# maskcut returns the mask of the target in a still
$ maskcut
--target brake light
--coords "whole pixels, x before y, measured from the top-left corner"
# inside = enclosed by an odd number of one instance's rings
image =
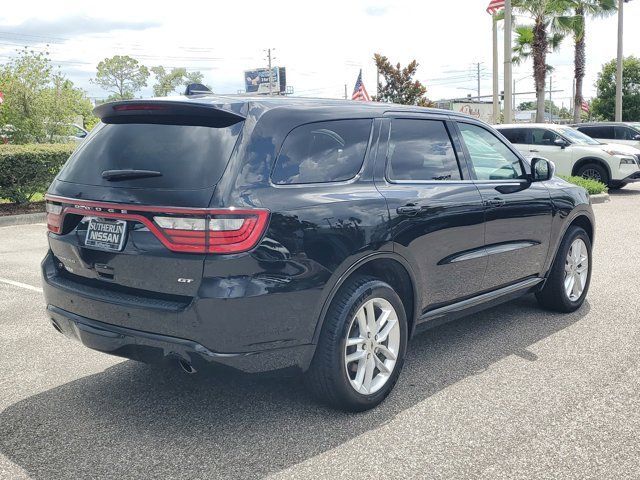
[[[113,111],[136,111],[165,110],[168,108],[164,105],[152,104],[138,104],[135,103],[131,104],[122,104],[113,106]]]
[[[174,251],[185,252],[218,253],[239,253],[249,250],[255,246],[263,234],[266,227],[268,216],[268,210],[257,210],[227,211],[213,211],[204,218],[182,217],[154,216],[154,223],[160,229],[160,233],[169,241],[168,248]]]
[[[57,204],[47,201],[46,204],[46,217],[48,230],[54,233],[59,234],[62,229],[62,212],[63,208],[62,205]]]
[[[69,214],[79,217],[90,216],[128,220],[143,224],[158,238],[165,247],[172,251],[190,253],[240,253],[250,250],[256,246],[267,228],[270,211],[263,209],[239,209],[235,208],[221,209],[178,207],[159,207],[148,205],[133,205],[68,198],[46,194],[47,223],[50,232],[61,234],[64,217]]]

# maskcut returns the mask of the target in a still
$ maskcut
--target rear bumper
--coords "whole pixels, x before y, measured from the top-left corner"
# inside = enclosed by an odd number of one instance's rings
[[[109,354],[149,363],[159,363],[182,360],[191,364],[197,369],[213,365],[224,366],[247,373],[256,373],[281,370],[305,370],[313,354],[313,345],[308,345],[255,352],[231,353],[220,353],[211,351],[199,343],[190,340],[112,325],[90,319],[67,311],[52,305],[47,305],[47,311],[52,323],[56,329],[67,337],[78,341],[89,348]]]
[[[151,298],[77,283],[60,275],[50,252],[42,262],[44,295],[49,316],[58,330],[68,337],[79,341],[90,348],[114,355],[151,363],[182,359],[198,367],[207,364],[218,364],[248,373],[255,373],[279,370],[291,370],[306,371],[316,348],[311,342],[297,341],[264,342],[255,342],[265,338],[249,339],[255,343],[247,348],[236,348],[247,336],[246,324],[250,324],[253,318],[240,308],[223,307],[226,299],[196,298],[188,303],[166,299]],[[211,305],[218,308],[206,308],[205,321],[200,320],[198,310]],[[264,309],[270,305],[268,295],[260,296]]]

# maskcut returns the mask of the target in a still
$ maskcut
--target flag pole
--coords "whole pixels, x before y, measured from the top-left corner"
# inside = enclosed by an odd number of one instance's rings
[[[493,120],[494,124],[498,124],[500,121],[500,111],[499,88],[499,61],[498,56],[499,52],[498,43],[498,36],[497,17],[495,13],[492,15],[493,27]]]
[[[512,123],[513,108],[512,101],[512,11],[511,0],[505,0],[504,31],[504,123]]]

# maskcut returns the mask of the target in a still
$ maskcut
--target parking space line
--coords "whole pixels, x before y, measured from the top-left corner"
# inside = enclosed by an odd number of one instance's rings
[[[33,291],[41,293],[43,292],[42,288],[37,287],[27,284],[8,279],[0,277],[0,283],[3,283],[19,287]]]

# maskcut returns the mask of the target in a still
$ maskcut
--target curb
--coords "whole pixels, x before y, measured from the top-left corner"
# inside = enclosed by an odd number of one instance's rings
[[[43,212],[39,213],[35,213],[14,215],[0,216],[0,227],[18,225],[22,225],[38,223],[46,223],[46,214]]]
[[[600,194],[590,195],[590,200],[591,204],[596,204],[605,203],[610,201],[610,197],[608,193],[602,193]]]

